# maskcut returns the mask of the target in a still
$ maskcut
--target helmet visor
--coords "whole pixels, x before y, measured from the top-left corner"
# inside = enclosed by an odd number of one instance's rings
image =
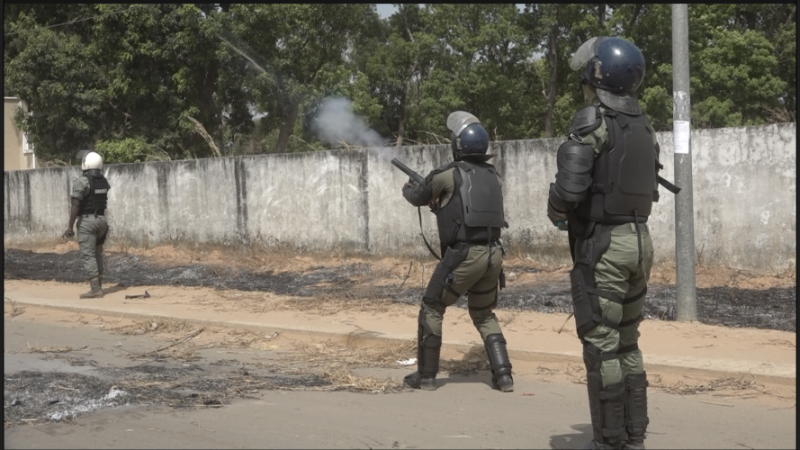
[[[596,54],[597,47],[603,38],[601,37],[593,37],[581,45],[572,57],[570,64],[570,68],[574,71],[581,71],[587,64]]]
[[[446,124],[448,129],[451,130],[456,137],[460,136],[461,132],[468,126],[474,123],[480,123],[479,119],[470,113],[463,111],[457,111],[452,113],[448,116]]]

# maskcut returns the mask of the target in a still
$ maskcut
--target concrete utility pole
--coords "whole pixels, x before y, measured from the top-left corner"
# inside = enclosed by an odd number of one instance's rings
[[[672,4],[673,98],[674,158],[675,184],[682,189],[675,197],[676,267],[676,320],[681,321],[697,321],[694,224],[691,144],[690,137],[690,90],[688,28],[688,4]]]

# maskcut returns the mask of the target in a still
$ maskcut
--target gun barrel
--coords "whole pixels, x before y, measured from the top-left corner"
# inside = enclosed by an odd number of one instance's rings
[[[420,175],[411,169],[399,160],[397,158],[393,158],[390,162],[394,165],[399,169],[411,177],[416,183],[421,184],[424,182],[424,178]]]

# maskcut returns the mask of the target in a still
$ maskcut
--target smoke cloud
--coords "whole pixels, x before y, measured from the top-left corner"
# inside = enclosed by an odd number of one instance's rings
[[[385,148],[388,144],[377,132],[369,127],[364,119],[353,112],[352,102],[346,98],[338,97],[325,99],[315,119],[312,130],[320,140],[330,145],[341,146],[345,143],[352,146],[359,146],[377,149]]]

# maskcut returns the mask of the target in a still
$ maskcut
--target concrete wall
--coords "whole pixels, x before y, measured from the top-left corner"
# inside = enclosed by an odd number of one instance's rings
[[[449,146],[431,146],[349,151],[334,151],[116,165],[104,168],[111,185],[108,214],[111,230],[109,242],[126,242],[134,246],[177,242],[290,247],[302,252],[333,251],[367,254],[424,257],[428,253],[421,239],[416,209],[403,200],[400,189],[407,177],[388,162],[395,155],[422,174],[450,160]],[[702,130],[692,132],[695,232],[699,263],[767,273],[794,269],[796,250],[796,123],[758,127]],[[547,192],[556,170],[555,152],[563,139],[494,142],[491,152],[497,155],[494,161],[504,179],[505,203],[510,229],[504,232],[504,241],[511,254],[530,257],[544,264],[567,264],[569,259],[565,233],[557,231],[545,216]],[[5,172],[5,244],[10,244],[61,235],[68,221],[68,198],[73,180],[80,174],[76,167]],[[674,262],[674,196],[662,188],[660,198],[649,221],[658,263]],[[673,180],[672,133],[659,133],[665,178]],[[434,217],[423,207],[423,230],[434,248],[439,248]]]

